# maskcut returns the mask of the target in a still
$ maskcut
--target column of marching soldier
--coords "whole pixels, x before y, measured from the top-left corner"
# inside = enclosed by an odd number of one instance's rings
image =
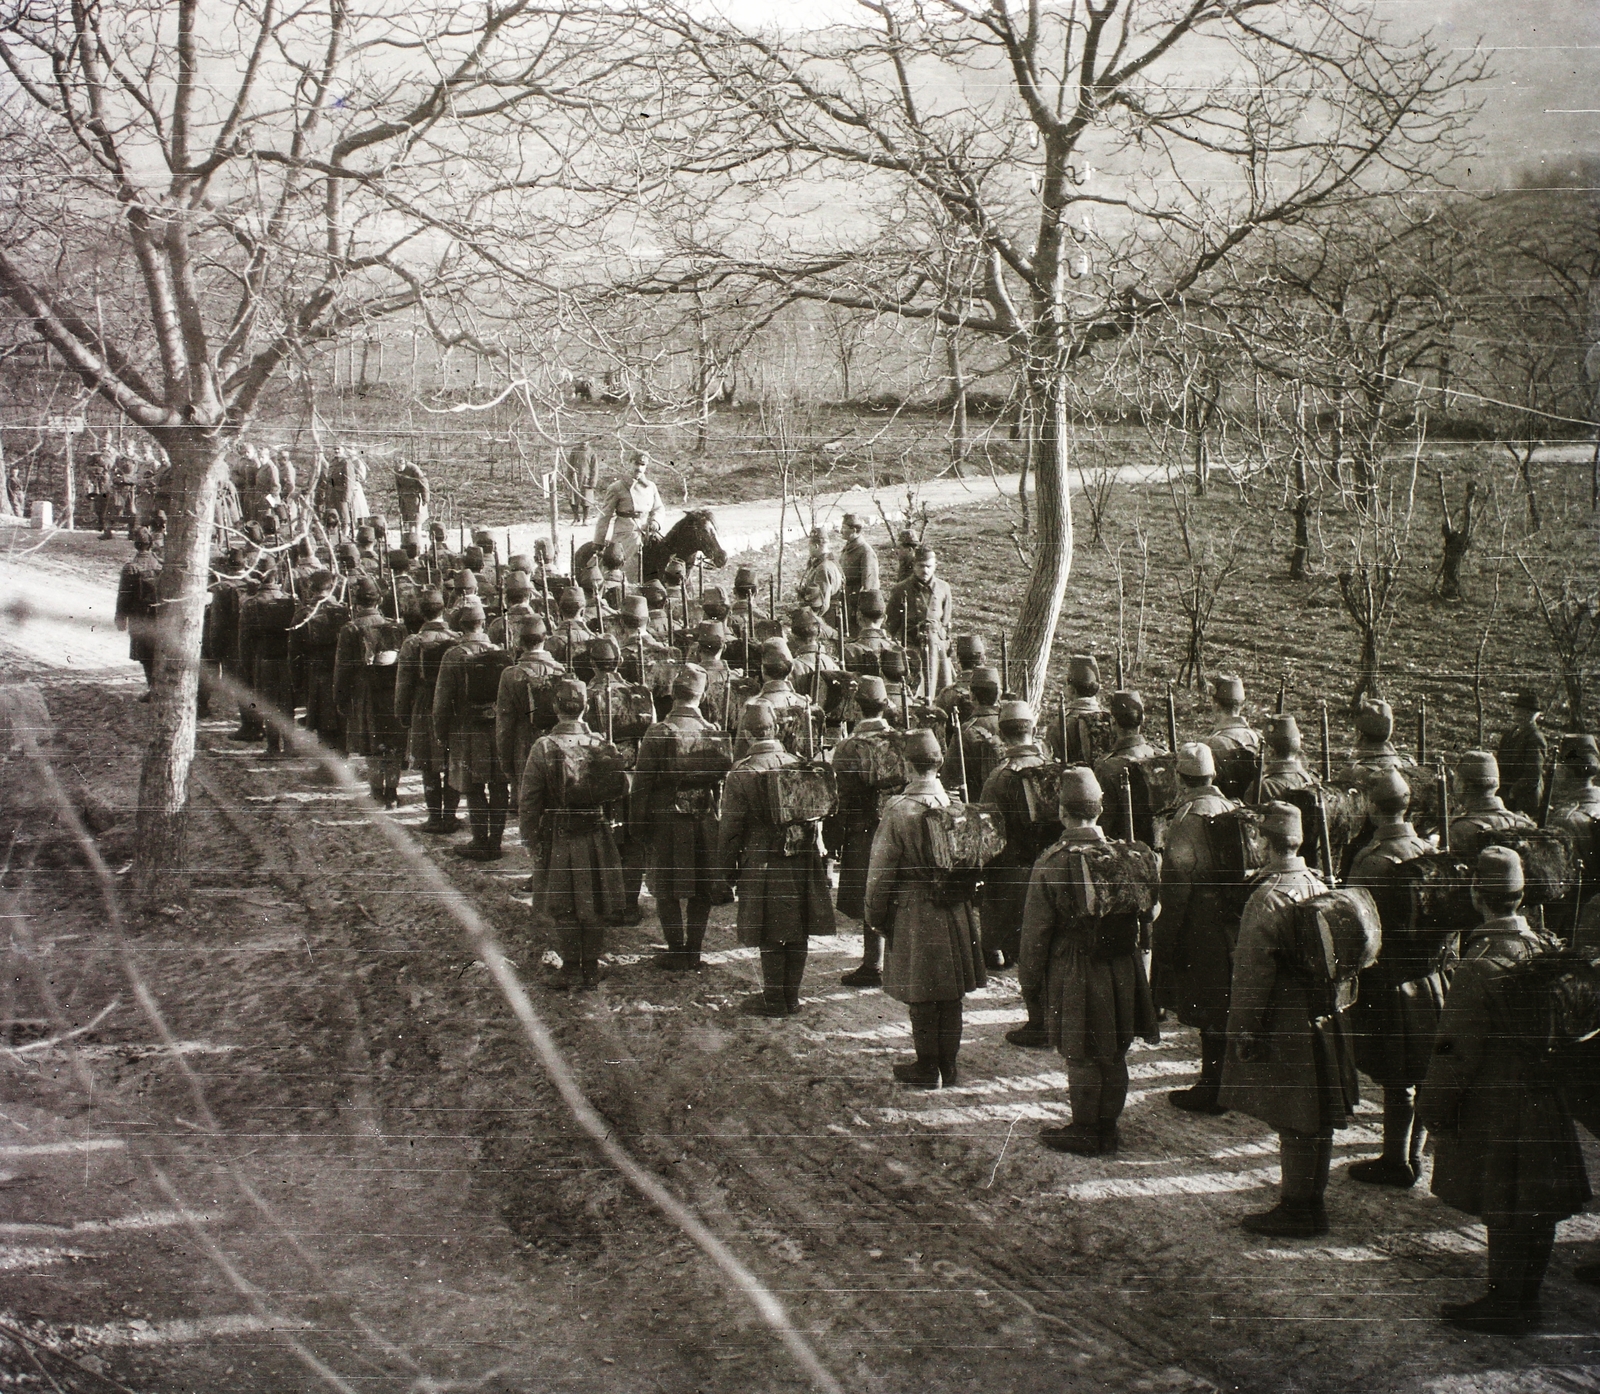
[[[1215,730],[1180,745],[1169,691],[1165,748],[1147,737],[1144,699],[1120,687],[1103,700],[1097,660],[1076,655],[1053,706],[1020,699],[977,635],[953,636],[953,598],[931,547],[901,548],[898,581],[886,593],[857,519],[846,515],[840,555],[819,530],[786,624],[745,567],[728,593],[670,563],[661,578],[630,585],[615,547],[579,577],[554,575],[545,551],[500,562],[487,532],[456,556],[342,543],[328,569],[305,549],[283,562],[236,548],[217,560],[204,657],[251,690],[234,736],[282,752],[281,720],[303,705],[305,725],[335,749],[365,756],[372,797],[392,809],[406,762],[422,774],[429,834],[453,834],[465,798],[471,835],[458,856],[496,861],[514,799],[538,924],[555,930],[563,988],[594,988],[607,925],[638,923],[640,886],[648,877],[666,942],[655,968],[698,971],[711,907],[737,900],[737,940],[759,950],[762,988],[742,1010],[776,1020],[797,1014],[809,938],[835,928],[827,861],[837,860],[837,913],[863,923],[864,959],[842,982],[883,991],[908,1006],[914,1055],[892,1071],[904,1085],[933,1088],[957,1082],[963,998],[995,972],[1016,969],[1029,1020],[1006,1038],[1018,1048],[1056,1048],[1066,1060],[1072,1124],[1041,1132],[1045,1147],[1086,1157],[1116,1153],[1133,1040],[1155,1041],[1165,1013],[1200,1032],[1200,1082],[1167,1098],[1189,1114],[1248,1113],[1279,1132],[1282,1178],[1279,1204],[1242,1222],[1254,1234],[1321,1236],[1334,1132],[1353,1123],[1359,1068],[1383,1088],[1383,1153],[1349,1168],[1353,1181],[1406,1189],[1420,1177],[1424,1132],[1434,1139],[1433,1191],[1488,1224],[1488,1290],[1443,1315],[1468,1330],[1516,1334],[1533,1329],[1556,1224],[1590,1196],[1573,1120],[1600,1129],[1594,1034],[1600,1027],[1600,900],[1597,896],[1600,753],[1591,735],[1564,736],[1549,762],[1532,694],[1499,750],[1461,753],[1453,774],[1426,753],[1426,712],[1412,758],[1397,750],[1389,705],[1363,702],[1352,749],[1334,754],[1323,706],[1321,771],[1310,769],[1282,692],[1261,733],[1248,724],[1240,679],[1214,679]]]

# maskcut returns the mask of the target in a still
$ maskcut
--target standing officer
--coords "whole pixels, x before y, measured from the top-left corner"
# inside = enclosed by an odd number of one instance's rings
[[[924,544],[915,548],[911,575],[893,587],[887,603],[887,629],[890,635],[923,657],[922,691],[931,696],[950,684],[953,678],[953,669],[946,649],[953,622],[953,595],[948,584],[936,576],[937,554],[931,546]],[[932,670],[927,671],[931,656]]]
[[[1257,879],[1240,923],[1228,1026],[1229,1055],[1224,1066],[1220,1103],[1256,1118],[1279,1132],[1281,1199],[1271,1210],[1246,1217],[1241,1224],[1250,1233],[1283,1237],[1312,1237],[1328,1232],[1323,1198],[1329,1178],[1334,1129],[1348,1126],[1357,1097],[1354,1064],[1338,1012],[1327,1015],[1317,1012],[1308,976],[1295,969],[1295,905],[1325,891],[1325,883],[1298,854],[1303,838],[1301,814],[1292,804],[1273,803],[1263,811],[1262,832],[1270,849],[1267,866]]]
[[[631,565],[642,547],[644,538],[660,534],[664,507],[656,486],[648,477],[650,458],[645,452],[637,452],[633,457],[630,476],[613,482],[605,492],[593,539],[602,550],[608,541],[615,541],[624,552],[626,563]]]
[[[813,588],[820,593],[820,604],[815,607],[820,615],[830,614],[837,603],[837,598],[844,589],[844,576],[841,568],[835,559],[825,530],[819,526],[811,530],[808,540],[808,561],[795,593],[804,604],[808,599],[808,594]]]
[[[1168,1094],[1169,1103],[1188,1112],[1213,1115],[1224,1112],[1218,1097],[1226,1051],[1230,994],[1238,926],[1225,911],[1217,863],[1209,840],[1206,819],[1239,807],[1215,787],[1215,759],[1208,745],[1192,743],[1180,747],[1176,766],[1182,791],[1167,825],[1162,869],[1161,914],[1155,923],[1153,964],[1156,1002],[1176,1013],[1179,1021],[1200,1031],[1201,1071],[1197,1085]]]
[[[843,579],[844,592],[849,611],[852,616],[856,613],[858,596],[867,591],[878,591],[880,587],[878,559],[874,548],[864,540],[861,523],[855,514],[846,512],[841,520],[840,530],[843,541],[839,558],[839,566]]]
[[[598,460],[588,439],[579,439],[568,452],[566,485],[569,499],[569,507],[573,526],[587,525],[595,505],[595,495],[598,479]]]
[[[1557,1222],[1580,1211],[1591,1196],[1584,1161],[1568,1109],[1535,1040],[1528,1039],[1529,1022],[1514,1006],[1511,983],[1525,964],[1540,952],[1540,943],[1519,911],[1524,887],[1523,865],[1514,850],[1487,846],[1476,857],[1471,899],[1483,922],[1465,936],[1440,1020],[1433,1055],[1417,1099],[1417,1112],[1436,1142],[1431,1191],[1448,1205],[1482,1220],[1487,1228],[1487,1283],[1484,1295],[1475,1301],[1445,1306],[1440,1315],[1452,1326],[1477,1333],[1520,1336],[1538,1327],[1539,1293],[1552,1250]]]
[[[648,877],[668,948],[656,956],[655,965],[669,971],[697,971],[713,899],[717,894],[717,785],[731,765],[729,738],[701,714],[699,704],[706,690],[706,674],[695,664],[682,664],[671,678],[672,707],[664,719],[652,726],[640,743],[630,798],[630,835],[648,848]]]
[[[140,700],[148,702],[157,645],[157,618],[160,604],[159,577],[163,566],[154,551],[150,531],[136,526],[131,535],[136,554],[123,567],[120,575],[115,611],[116,629],[129,633],[129,657],[142,665],[148,689]]]
[[[951,801],[935,773],[942,752],[932,731],[920,730],[906,734],[901,752],[910,773],[903,792],[887,801],[872,844],[866,894],[867,921],[882,934],[888,946],[883,976],[885,994],[908,1006],[915,1058],[893,1067],[893,1077],[902,1083],[929,1088],[958,1084],[957,1058],[963,1034],[963,996],[987,983],[978,920],[970,901],[941,893],[929,853],[927,818],[929,809],[948,807]]]
[[[1386,923],[1380,959],[1361,974],[1357,999],[1350,1012],[1357,1066],[1384,1088],[1383,1147],[1380,1157],[1352,1164],[1348,1173],[1355,1181],[1409,1189],[1419,1176],[1423,1141],[1422,1129],[1414,1127],[1414,1090],[1426,1073],[1445,993],[1444,961],[1454,948],[1448,939],[1439,943],[1430,956],[1420,957],[1411,950],[1400,926]],[[1373,891],[1381,909],[1387,898],[1380,892],[1392,882],[1393,868],[1433,850],[1405,819],[1412,792],[1398,769],[1390,768],[1371,775],[1366,790],[1368,814],[1376,832],[1354,857],[1346,883]]]
[[[718,864],[723,876],[738,892],[737,935],[742,946],[760,948],[763,991],[744,1000],[740,1009],[748,1015],[776,1018],[797,1015],[810,935],[834,933],[834,917],[824,863],[814,839],[790,853],[785,828],[774,822],[764,774],[801,763],[778,742],[773,707],[759,698],[746,703],[740,730],[748,748],[726,779],[718,844]]]
[[[444,601],[440,590],[431,587],[418,593],[419,630],[402,643],[397,664],[395,703],[396,719],[409,727],[408,749],[410,762],[421,776],[428,818],[419,831],[446,836],[460,827],[456,815],[461,793],[447,786],[448,749],[435,739],[431,716],[439,671],[444,657],[461,639],[443,617]]]
[[[240,661],[249,668],[260,721],[264,724],[267,756],[285,754],[286,732],[294,723],[295,695],[288,643],[296,602],[281,591],[276,563],[263,562],[258,592],[242,602],[240,614]]]
[[[1509,809],[1498,795],[1500,776],[1496,758],[1490,751],[1466,751],[1460,758],[1457,768],[1458,804],[1450,825],[1450,846],[1455,855],[1471,864],[1475,862],[1479,851],[1487,844],[1488,834],[1506,829],[1535,827],[1533,819],[1526,814]]]
[[[1060,835],[1058,807],[1038,808],[1037,794],[1029,789],[1026,771],[1042,769],[1047,759],[1035,739],[1035,717],[1028,703],[1012,700],[1000,704],[997,729],[1004,746],[1004,758],[982,785],[978,800],[1001,815],[1006,841],[1002,854],[986,865],[980,914],[987,965],[991,969],[1009,967],[1017,963],[1029,884],[1036,860]],[[1007,1034],[1014,1044],[1042,1046],[1048,1044],[1040,999],[1028,999],[1029,1025]]]
[[[1528,689],[1517,693],[1514,711],[1515,723],[1502,736],[1496,754],[1502,780],[1506,805],[1514,811],[1536,817],[1541,809],[1548,744],[1540,725],[1541,706],[1538,694]]]
[[[599,957],[604,949],[604,926],[617,918],[622,902],[621,868],[606,801],[627,786],[615,751],[582,720],[588,696],[582,684],[571,678],[558,681],[554,695],[557,724],[534,743],[520,779],[518,813],[522,839],[544,871],[535,887],[534,915],[555,921],[565,986],[592,989],[599,984]]]
[[[1041,856],[1034,867],[1027,892],[1018,969],[1025,995],[1044,1002],[1047,1038],[1066,1060],[1072,1119],[1070,1127],[1043,1129],[1040,1141],[1053,1150],[1092,1157],[1118,1151],[1118,1121],[1125,1105],[1129,1079],[1125,1055],[1136,1037],[1158,1045],[1159,1028],[1139,945],[1156,900],[1155,853],[1128,842],[1108,843],[1099,822],[1104,794],[1092,771],[1075,766],[1063,772],[1060,788],[1061,839]],[[1108,914],[1095,911],[1100,896],[1084,894],[1112,879],[1123,883],[1129,907]],[[1096,877],[1088,859],[1094,853],[1097,866],[1108,868]]]
[[[447,781],[467,801],[472,837],[470,844],[454,848],[455,855],[471,861],[496,861],[502,857],[502,841],[509,803],[508,775],[500,766],[495,737],[496,704],[501,674],[510,658],[487,639],[483,606],[471,598],[456,609],[455,621],[461,632],[461,641],[443,655],[436,682],[432,718],[434,740],[448,751]]]
[[[869,675],[858,679],[854,697],[860,715],[849,735],[835,749],[833,759],[838,795],[837,824],[839,844],[837,911],[853,919],[865,920],[866,892],[872,842],[879,824],[879,805],[885,796],[902,791],[907,775],[891,725],[882,716],[888,698],[881,678]],[[863,925],[863,962],[840,979],[844,986],[881,987],[882,936],[871,926]]]
[[[364,575],[353,586],[354,614],[338,635],[333,698],[339,712],[347,751],[364,756],[370,796],[390,810],[398,805],[398,783],[405,759],[408,722],[399,721],[394,713],[399,651],[406,637],[403,623],[380,614],[378,584]]]

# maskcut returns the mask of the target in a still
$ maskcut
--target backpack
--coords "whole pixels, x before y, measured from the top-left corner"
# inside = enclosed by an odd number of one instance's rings
[[[670,722],[662,725],[669,734],[674,746],[670,765],[672,776],[680,790],[711,789],[721,782],[733,766],[732,751],[732,736],[725,732],[708,727],[699,731],[691,731]]]
[[[1023,791],[1030,823],[1036,826],[1054,825],[1059,828],[1059,791],[1063,767],[1058,761],[1048,762],[1014,771]]]
[[[459,636],[451,632],[429,633],[421,647],[421,669],[422,679],[418,696],[420,704],[425,707],[431,703],[443,659],[446,653],[459,642]]]
[[[560,758],[547,775],[547,791],[553,804],[569,810],[596,809],[625,797],[628,792],[627,757],[610,742],[601,742],[575,747],[563,742],[558,747]]]
[[[1243,807],[1200,817],[1209,854],[1211,875],[1219,891],[1222,911],[1233,922],[1240,917],[1253,889],[1253,877],[1267,863],[1269,851],[1260,827],[1261,817],[1257,810]]]
[[[947,807],[931,806],[924,811],[923,822],[927,841],[934,901],[945,906],[970,902],[982,881],[983,867],[1004,851],[1005,843],[1002,820],[994,811],[982,805],[953,803]]]
[[[1335,1007],[1340,1010],[1354,1002],[1354,982],[1360,972],[1376,963],[1382,943],[1381,925],[1377,906],[1370,892],[1361,887],[1341,887],[1321,892],[1294,905],[1293,953],[1296,967],[1306,974],[1317,989],[1336,989]]]
[[[613,740],[638,742],[656,722],[655,698],[647,686],[625,683],[612,683],[590,694],[590,708],[601,729],[607,725],[607,703],[610,709],[609,730]]]
[[[783,828],[818,822],[832,814],[837,806],[836,780],[830,767],[819,763],[803,763],[761,771],[768,816],[773,825]]]
[[[1390,867],[1373,895],[1379,910],[1385,960],[1429,966],[1437,962],[1455,936],[1476,924],[1479,918],[1471,903],[1472,867],[1448,852],[1431,852]]]
[[[1261,767],[1262,753],[1239,746],[1215,755],[1216,772],[1214,782],[1219,791],[1227,797],[1234,799],[1253,798]]]
[[[821,740],[813,725],[810,705],[795,705],[775,708],[775,735],[787,752],[805,761],[811,761]]]
[[[1578,857],[1575,837],[1568,829],[1557,827],[1507,827],[1487,832],[1484,845],[1510,848],[1516,852],[1522,863],[1525,881],[1524,903],[1529,906],[1543,906],[1562,901],[1577,888]]]
[[[1357,790],[1330,787],[1323,789],[1300,789],[1285,792],[1280,799],[1298,808],[1302,814],[1303,842],[1300,854],[1311,867],[1322,866],[1322,825],[1319,800],[1326,807],[1331,848],[1328,864],[1337,870],[1346,870],[1347,855],[1357,849],[1364,832],[1371,830],[1364,795]]]
[[[527,675],[527,713],[529,724],[536,733],[546,731],[554,726],[559,718],[553,701],[555,674],[542,668],[524,669]]]
[[[148,568],[141,567],[134,571],[134,599],[136,608],[143,613],[154,613],[160,605],[159,582],[160,568],[152,566]]]
[[[1049,739],[1055,753],[1065,765],[1094,765],[1112,752],[1119,737],[1111,712],[1103,711],[1066,713],[1063,718],[1053,723]],[[1065,748],[1060,750],[1063,732],[1064,726]]]
[[[1095,933],[1089,955],[1098,962],[1131,955],[1139,949],[1141,926],[1155,904],[1159,882],[1159,861],[1153,850],[1140,843],[1121,841],[1070,845],[1064,856],[1068,888],[1077,918],[1094,921]]]
[[[895,737],[885,732],[860,737],[850,747],[854,759],[852,771],[874,792],[888,790],[897,792],[903,788],[909,776]]]
[[[305,641],[309,648],[330,652],[336,649],[339,635],[350,618],[349,612],[342,604],[326,599],[310,613],[304,623]]]
[[[468,656],[464,665],[464,699],[469,716],[475,719],[493,721],[496,715],[500,677],[513,661],[507,651],[499,648],[488,648]]]
[[[1558,1077],[1593,1082],[1600,1074],[1600,961],[1580,953],[1565,951],[1538,954],[1526,962],[1506,965],[1512,970],[1505,976],[1503,1002],[1510,1020],[1508,1033],[1530,1060]]]

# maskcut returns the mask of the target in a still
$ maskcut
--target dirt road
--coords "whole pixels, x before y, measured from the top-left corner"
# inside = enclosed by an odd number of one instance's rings
[[[96,1369],[141,1392],[324,1388],[288,1341],[357,1389],[799,1390],[803,1383],[747,1305],[730,1297],[701,1257],[596,1159],[517,1039],[504,1008],[453,925],[401,870],[358,808],[301,761],[265,761],[206,722],[196,763],[192,906],[133,926],[132,959],[152,983],[195,1081],[181,1078],[134,1007],[87,880],[31,821],[5,880],[19,972],[11,983],[0,1126],[0,1314],[63,1389],[98,1389]],[[729,911],[716,912],[707,970],[689,978],[649,970],[655,923],[613,933],[608,978],[593,998],[564,998],[541,987],[548,936],[528,922],[520,851],[489,870],[466,866],[432,838],[426,847],[493,923],[588,1091],[617,1134],[778,1292],[848,1390],[1499,1390],[1592,1388],[1599,1384],[1593,1294],[1569,1279],[1600,1233],[1593,1216],[1564,1224],[1538,1341],[1463,1340],[1435,1325],[1436,1304],[1474,1292],[1483,1268],[1482,1232],[1424,1192],[1377,1192],[1348,1182],[1342,1168],[1375,1147],[1375,1109],[1338,1139],[1330,1237],[1315,1245],[1257,1242],[1236,1229],[1237,1217],[1266,1203],[1277,1178],[1273,1139],[1249,1119],[1194,1119],[1166,1106],[1161,1095],[1194,1079],[1191,1032],[1136,1051],[1123,1149],[1114,1159],[1066,1159],[1037,1146],[1038,1123],[1067,1116],[1061,1061],[1007,1046],[1002,1032],[1023,1016],[1011,974],[969,998],[963,1086],[926,1095],[894,1086],[887,1074],[909,1036],[902,1007],[837,983],[860,949],[854,933],[815,941],[800,1019],[755,1022],[733,1009],[758,978],[753,952],[733,947]],[[101,840],[124,851],[144,708],[99,680],[48,684],[56,768],[108,802],[119,819]],[[117,1007],[76,1042],[95,1087],[85,1092],[43,1002],[48,984],[73,1027]],[[15,1345],[0,1345],[14,1387],[50,1387]],[[13,761],[0,773],[6,812],[21,810],[27,774]],[[407,775],[402,822],[421,822],[416,776]]]

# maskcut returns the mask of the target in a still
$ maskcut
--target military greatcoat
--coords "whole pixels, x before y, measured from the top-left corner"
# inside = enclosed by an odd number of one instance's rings
[[[451,788],[464,792],[483,784],[504,784],[509,777],[501,768],[496,747],[494,717],[475,714],[466,696],[468,661],[495,647],[482,633],[464,638],[446,653],[440,665],[433,703],[433,740],[448,749],[447,780]]]
[[[442,617],[425,621],[416,633],[407,637],[401,647],[397,667],[395,703],[397,719],[409,725],[408,756],[413,767],[429,774],[443,773],[447,759],[446,746],[433,740],[432,709],[438,670],[444,654],[461,640]]]
[[[1042,766],[1047,762],[1039,745],[1031,743],[1010,747],[1003,762],[987,777],[977,801],[997,811],[1004,822],[1005,850],[985,867],[980,913],[985,948],[999,951],[1008,963],[1016,962],[1019,953],[1024,915],[1033,866],[1045,840],[1059,832],[1059,823],[1044,825],[1052,831],[1041,837],[1041,827],[1033,822],[1021,772]]]
[[[1157,1004],[1174,1011],[1183,1025],[1220,1030],[1226,1027],[1238,926],[1224,910],[1222,895],[1203,820],[1237,807],[1211,785],[1187,791],[1167,826],[1162,872],[1161,915],[1155,922],[1153,969]]]
[[[839,860],[838,911],[856,920],[865,916],[867,880],[873,839],[879,823],[880,791],[872,786],[865,772],[874,764],[881,766],[899,762],[889,724],[879,716],[858,720],[850,735],[835,748],[833,761],[838,793],[837,827]],[[887,792],[898,793],[903,786],[903,776],[900,785]]]
[[[592,750],[606,743],[580,720],[563,719],[547,734],[535,741],[522,774],[518,794],[519,826],[524,845],[536,851],[542,874],[535,877],[535,908],[560,924],[599,925],[618,919],[623,907],[623,874],[608,815],[604,809],[567,809],[563,774],[569,754]]]
[[[640,743],[630,798],[631,835],[645,841],[649,847],[648,882],[657,902],[716,898],[718,827],[714,788],[681,790],[673,772],[679,739],[720,732],[692,705],[676,704],[664,719],[651,727]]]

